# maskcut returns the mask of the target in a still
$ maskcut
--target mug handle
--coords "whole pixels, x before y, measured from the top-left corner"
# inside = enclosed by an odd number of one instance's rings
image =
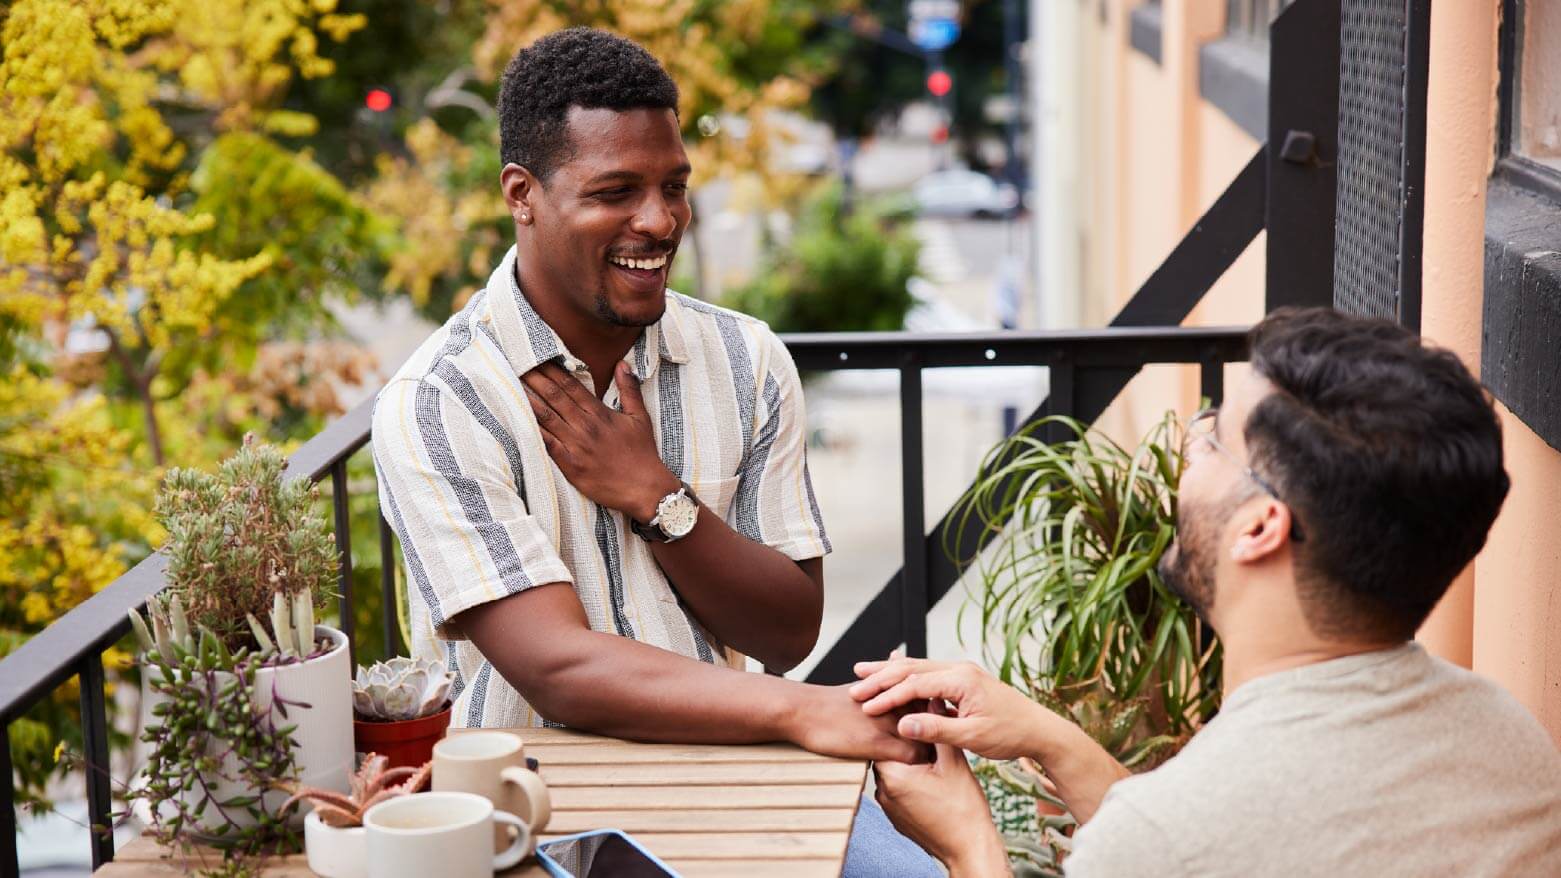
[[[493,858],[493,870],[497,872],[514,867],[531,852],[532,832],[526,823],[514,814],[500,810],[494,810],[491,817],[495,823],[513,826],[516,830],[516,835],[508,848]]]
[[[551,815],[551,801],[548,788],[538,773],[516,766],[508,766],[499,773],[503,783],[518,789],[524,801],[526,816],[529,820],[531,829],[536,833],[540,833],[546,829]]]

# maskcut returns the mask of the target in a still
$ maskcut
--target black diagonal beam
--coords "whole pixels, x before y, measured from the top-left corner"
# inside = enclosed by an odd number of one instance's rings
[[[1178,326],[1264,227],[1266,181],[1265,150],[1261,149],[1110,323],[1112,327]],[[832,684],[853,680],[852,665],[859,660],[881,658],[902,642],[901,612],[903,569],[891,577],[808,675],[808,682]],[[927,560],[926,591],[929,611],[952,587],[962,572],[942,547],[957,545],[968,559],[996,535],[975,520],[955,521],[950,510],[939,521],[926,541]],[[1141,369],[1137,367],[1073,369],[1072,405],[1056,408],[1049,397],[1017,428],[1022,431],[1043,417],[1065,411],[1080,421],[1094,422]],[[1222,350],[1210,350],[1206,355],[1226,360],[1240,359],[1239,339],[1226,342]]]

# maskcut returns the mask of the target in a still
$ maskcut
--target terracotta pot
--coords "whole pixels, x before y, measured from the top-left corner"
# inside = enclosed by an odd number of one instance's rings
[[[451,707],[447,705],[444,710],[427,717],[403,721],[367,721],[353,718],[355,749],[360,753],[376,753],[386,757],[391,768],[405,766],[417,767],[432,759],[433,745],[444,737],[450,724]]]

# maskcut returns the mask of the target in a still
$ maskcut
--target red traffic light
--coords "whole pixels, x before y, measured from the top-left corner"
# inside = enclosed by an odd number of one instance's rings
[[[944,97],[951,91],[953,83],[952,78],[946,71],[940,69],[934,71],[928,75],[926,84],[930,93],[937,97]]]
[[[388,91],[376,88],[369,91],[365,98],[365,106],[370,110],[377,113],[389,110],[393,103],[392,97]]]

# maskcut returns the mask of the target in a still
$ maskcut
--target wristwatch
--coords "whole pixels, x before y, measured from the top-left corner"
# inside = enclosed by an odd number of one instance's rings
[[[658,503],[655,516],[645,525],[630,517],[630,528],[636,534],[649,542],[672,543],[688,535],[696,525],[699,509],[697,500],[686,483],[682,485],[678,490],[663,497]]]

